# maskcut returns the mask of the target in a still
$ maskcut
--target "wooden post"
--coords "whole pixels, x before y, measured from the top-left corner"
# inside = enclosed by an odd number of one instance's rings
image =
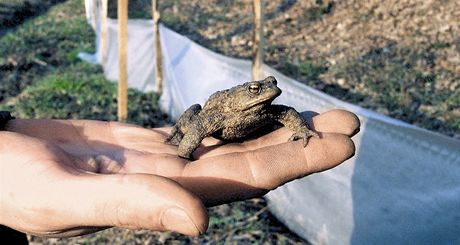
[[[163,81],[162,60],[162,55],[161,44],[159,28],[159,24],[160,14],[158,0],[152,0],[152,10],[153,28],[155,43],[155,55],[156,65],[155,72],[156,90],[158,94],[162,94],[163,85]]]
[[[253,51],[252,74],[252,80],[260,80],[262,77],[261,71],[261,67],[263,63],[263,51],[264,47],[263,28],[263,24],[264,20],[263,15],[263,0],[253,0],[254,22],[253,46]]]
[[[97,18],[97,0],[92,0],[92,14],[93,18],[91,24],[94,30],[95,28],[96,30]]]
[[[118,40],[119,70],[118,93],[118,109],[117,113],[118,117],[118,121],[124,122],[127,118],[127,55],[127,43],[128,35],[127,30],[128,8],[128,0],[118,0],[118,6],[117,4],[118,12]]]
[[[107,52],[107,47],[108,29],[107,24],[108,4],[108,0],[100,0],[102,1],[101,12],[101,30],[100,49],[99,58],[101,62],[101,64],[105,64]]]

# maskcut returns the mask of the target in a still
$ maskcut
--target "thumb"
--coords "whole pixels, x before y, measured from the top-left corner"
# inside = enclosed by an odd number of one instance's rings
[[[80,218],[78,226],[114,226],[135,229],[147,229],[159,231],[172,230],[187,235],[198,235],[206,231],[208,224],[208,217],[204,206],[199,198],[184,189],[177,183],[169,179],[160,176],[145,174],[115,174],[113,175],[92,175],[78,178],[78,200],[79,209],[73,208],[81,212],[76,214]],[[75,205],[72,200],[74,198],[68,198],[68,205]]]

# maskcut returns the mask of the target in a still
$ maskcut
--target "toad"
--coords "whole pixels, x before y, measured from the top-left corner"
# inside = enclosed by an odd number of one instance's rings
[[[173,145],[178,145],[178,155],[183,158],[189,159],[193,159],[192,154],[205,137],[212,136],[227,142],[232,142],[244,140],[253,133],[263,127],[280,123],[295,133],[287,140],[292,141],[302,139],[304,147],[306,146],[309,138],[313,136],[318,137],[317,133],[310,130],[301,115],[294,109],[288,106],[271,104],[274,99],[280,95],[282,91],[277,85],[277,80],[272,75],[262,80],[247,82],[229,89],[218,91],[211,95],[204,105],[194,104],[183,113],[173,128],[165,143]]]

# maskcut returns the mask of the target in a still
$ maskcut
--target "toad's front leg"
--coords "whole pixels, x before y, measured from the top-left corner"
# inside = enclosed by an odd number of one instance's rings
[[[194,121],[198,114],[201,110],[201,105],[197,104],[195,104],[191,106],[182,114],[177,122],[172,129],[170,134],[165,141],[166,144],[175,145],[179,145],[186,132],[189,127]]]
[[[295,132],[289,139],[289,141],[293,141],[297,140],[302,139],[304,147],[306,146],[310,137],[315,137],[319,138],[318,134],[310,129],[309,129],[308,125],[301,115],[293,108],[288,106],[280,105],[270,105],[270,112],[275,120],[279,122],[293,131]]]
[[[224,119],[220,114],[214,115],[215,114],[209,115],[205,113],[198,115],[194,118],[193,122],[188,125],[187,131],[181,141],[179,145],[178,151],[178,155],[183,158],[193,160],[193,156],[192,154],[198,147],[204,138],[209,136],[218,130],[221,126]]]
[[[198,147],[202,141],[207,135],[204,129],[198,125],[194,125],[190,127],[188,131],[184,136],[181,141],[178,148],[178,155],[183,158],[190,159],[188,160],[193,160],[193,156],[192,154]]]

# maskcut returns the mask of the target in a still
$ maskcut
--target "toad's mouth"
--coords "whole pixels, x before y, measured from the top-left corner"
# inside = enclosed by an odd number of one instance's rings
[[[259,98],[250,102],[243,111],[248,110],[256,106],[261,105],[271,104],[271,102],[278,96],[270,96],[272,97]]]

